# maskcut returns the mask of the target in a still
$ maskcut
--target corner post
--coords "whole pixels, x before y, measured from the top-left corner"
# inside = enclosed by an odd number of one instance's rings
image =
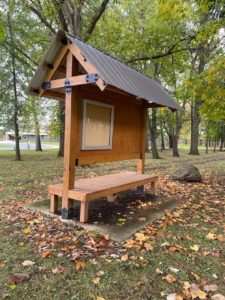
[[[147,113],[148,109],[146,104],[144,100],[143,102],[142,111],[142,123],[141,134],[140,151],[140,159],[138,159],[137,166],[137,172],[138,174],[142,174],[144,173],[145,161],[145,147],[146,131],[146,127]]]
[[[74,188],[75,172],[76,145],[77,135],[77,116],[78,94],[78,87],[70,87],[66,88],[65,97],[65,128],[64,151],[64,164],[63,181],[62,204],[62,218],[67,219],[72,217],[72,200],[68,199],[68,194],[69,190]],[[73,55],[70,51],[67,55],[66,72],[66,78],[73,77],[75,70],[75,64]]]

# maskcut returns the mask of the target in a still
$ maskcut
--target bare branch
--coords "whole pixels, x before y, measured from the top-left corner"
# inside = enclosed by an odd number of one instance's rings
[[[14,45],[16,51],[20,53],[21,54],[26,58],[33,64],[37,66],[38,66],[38,63],[29,56],[26,52],[21,49],[21,47],[19,47],[16,45]],[[7,41],[4,42],[10,47],[13,46]]]
[[[97,11],[92,19],[91,23],[90,23],[88,28],[85,34],[84,35],[84,40],[87,41],[90,37],[95,28],[97,23],[103,14],[106,9],[106,7],[109,2],[109,0],[103,0],[100,7],[99,7],[98,11]]]
[[[169,56],[173,54],[178,53],[185,51],[189,51],[191,50],[193,51],[201,49],[199,48],[194,48],[187,47],[183,48],[175,50],[171,50],[171,48],[166,52],[165,53],[161,53],[156,55],[149,56],[135,57],[130,59],[126,61],[127,64],[139,61],[144,61],[153,60]]]
[[[42,15],[39,10],[34,7],[35,6],[29,5],[30,10],[34,13],[36,14],[36,15],[40,20],[43,24],[45,24],[46,27],[49,28],[53,35],[57,34],[56,33],[56,31],[48,21],[45,17],[45,16]]]

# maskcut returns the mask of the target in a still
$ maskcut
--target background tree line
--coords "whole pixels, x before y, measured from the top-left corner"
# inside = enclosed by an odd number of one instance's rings
[[[14,127],[16,146],[16,159],[20,160],[19,139],[19,131],[21,124],[29,124],[35,128],[36,138],[36,150],[41,151],[40,128],[45,119],[46,110],[52,118],[48,129],[60,136],[59,156],[63,156],[64,133],[64,103],[29,97],[25,93],[25,88],[30,79],[50,41],[59,28],[77,36],[123,61],[150,76],[160,83],[185,110],[173,113],[167,109],[149,109],[149,116],[147,124],[153,159],[160,157],[155,139],[161,139],[161,150],[165,149],[165,136],[168,137],[170,147],[173,151],[173,156],[179,156],[178,142],[180,135],[184,135],[185,131],[190,131],[190,154],[199,155],[199,133],[201,132],[206,145],[206,152],[212,143],[222,151],[224,146],[225,134],[225,48],[224,40],[225,34],[225,5],[223,0],[125,0],[121,1],[117,0],[28,0],[24,1],[0,0],[0,36],[1,40],[0,63],[0,110],[4,118],[4,125],[8,128]]]

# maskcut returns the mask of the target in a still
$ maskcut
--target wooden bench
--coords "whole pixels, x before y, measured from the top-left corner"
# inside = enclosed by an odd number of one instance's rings
[[[154,175],[144,174],[140,174],[133,172],[127,171],[123,172],[114,174],[82,179],[75,181],[75,188],[69,191],[68,195],[69,199],[81,201],[80,220],[81,223],[87,222],[88,218],[88,207],[89,201],[95,200],[102,197],[112,196],[120,192],[148,184],[151,183],[150,193],[155,195],[156,182],[158,177]],[[48,191],[51,197],[50,202],[50,210],[53,214],[58,211],[58,197],[62,197],[62,184],[56,184],[48,187]]]

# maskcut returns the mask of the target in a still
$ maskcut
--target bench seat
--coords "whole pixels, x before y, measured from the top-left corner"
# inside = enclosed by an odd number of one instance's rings
[[[88,202],[99,198],[104,197],[110,196],[118,193],[124,191],[151,183],[150,193],[155,195],[155,188],[156,182],[158,178],[154,175],[144,174],[140,174],[133,172],[127,171],[113,174],[94,177],[90,178],[80,179],[75,181],[75,187],[68,192],[68,197],[71,199],[81,201],[81,209],[80,222],[86,222],[88,218]],[[50,209],[54,214],[58,209],[58,197],[62,197],[63,184],[56,184],[48,187],[48,191],[51,196],[51,202]]]

